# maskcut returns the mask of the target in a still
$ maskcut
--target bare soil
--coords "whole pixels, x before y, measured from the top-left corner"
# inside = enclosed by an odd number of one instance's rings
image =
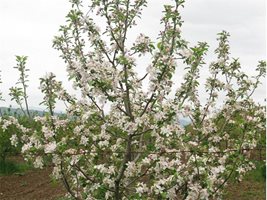
[[[49,176],[51,174],[52,168],[48,168],[50,167],[41,170],[33,169],[23,173],[3,176],[0,176],[0,200],[56,200],[59,198],[64,196],[66,192],[62,184],[53,182]],[[239,183],[231,183],[227,186],[225,195],[223,199],[228,200],[265,200],[266,194],[266,185],[265,181],[258,182],[253,180],[245,180]],[[24,162],[21,157],[10,158],[17,162]]]
[[[225,200],[265,200],[266,198],[266,186],[265,182],[258,182],[247,180],[245,180],[239,183],[232,183],[227,186],[226,190],[226,194],[224,197]]]
[[[65,195],[65,191],[63,187],[60,183],[54,183],[49,176],[51,173],[51,168],[47,168],[42,170],[31,170],[21,174],[16,174],[5,176],[0,176],[0,199],[3,200],[54,200]]]

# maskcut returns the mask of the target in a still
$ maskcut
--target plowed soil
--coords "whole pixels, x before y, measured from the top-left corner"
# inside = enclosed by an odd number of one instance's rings
[[[33,169],[35,170],[29,170],[24,173],[2,176],[0,176],[0,200],[56,200],[64,195],[66,192],[62,184],[60,183],[54,183],[49,176],[51,174],[52,168],[46,168],[41,170]],[[264,181],[258,182],[251,180],[245,180],[239,183],[231,184],[226,188],[226,194],[223,199],[228,200],[264,200],[266,197],[266,191],[265,189],[266,185]],[[23,162],[23,159],[17,157],[14,159],[18,162]]]
[[[0,176],[0,199],[3,200],[54,200],[60,197],[64,196],[65,191],[63,187],[60,183],[52,183],[52,182],[49,176],[51,172],[51,168],[47,168],[40,170],[31,170],[21,174],[16,174],[5,176]]]

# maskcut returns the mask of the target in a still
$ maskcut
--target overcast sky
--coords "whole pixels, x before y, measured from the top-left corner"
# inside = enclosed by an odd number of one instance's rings
[[[46,72],[54,72],[68,90],[72,91],[71,83],[67,81],[66,74],[66,66],[59,56],[59,52],[52,48],[52,42],[53,36],[57,35],[59,26],[65,24],[65,17],[70,7],[68,0],[1,0],[0,3],[0,67],[3,84],[0,85],[0,90],[4,93],[5,102],[1,102],[0,106],[16,105],[10,101],[9,92],[9,88],[13,86],[18,78],[18,72],[13,68],[16,64],[15,59],[15,55],[26,55],[29,57],[27,66],[30,70],[29,77],[30,81],[28,91],[30,104],[32,108],[40,107],[39,103],[42,99],[42,95],[38,88],[39,84],[39,78],[43,76]],[[257,64],[258,60],[266,59],[266,10],[265,0],[187,0],[184,8],[182,11],[182,17],[185,22],[183,26],[183,35],[192,45],[197,43],[197,41],[206,41],[210,46],[210,53],[217,47],[216,34],[223,30],[230,32],[231,36],[230,40],[232,57],[239,57],[242,65],[247,74],[253,74],[253,69]],[[166,0],[150,0],[148,6],[144,11],[138,30],[145,33],[153,38],[160,28],[158,23],[161,16],[162,7]],[[254,98],[262,102],[266,95],[265,86],[265,82],[256,92]],[[211,62],[213,54],[209,54],[206,60]],[[62,110],[64,105],[59,105],[57,110]],[[130,33],[134,36],[135,30]]]

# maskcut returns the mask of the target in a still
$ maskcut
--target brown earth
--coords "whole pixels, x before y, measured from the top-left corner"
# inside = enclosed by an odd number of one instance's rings
[[[51,168],[47,168],[42,170],[31,170],[21,174],[16,174],[5,176],[0,176],[0,199],[3,200],[54,200],[65,195],[65,190],[61,184],[52,182],[49,176],[51,172]]]
[[[64,195],[66,192],[62,184],[53,182],[49,176],[51,174],[52,168],[46,168],[41,170],[33,169],[23,173],[3,176],[0,176],[0,200],[56,200]],[[228,200],[264,200],[266,196],[266,191],[265,189],[266,185],[264,181],[259,182],[251,180],[244,180],[239,183],[230,183],[226,189],[226,193],[223,199]],[[17,157],[9,159],[18,162],[24,162],[21,157]]]
[[[51,168],[47,168],[42,170],[31,170],[23,174],[17,174],[5,176],[0,176],[0,199],[3,200],[55,200],[65,195],[65,191],[63,187],[60,183],[53,183],[49,177],[51,172]],[[265,183],[261,183],[248,181],[242,181],[241,183],[235,184],[230,184],[227,188],[227,193],[223,199],[230,200],[264,200],[266,194],[265,187]]]
[[[266,185],[264,181],[258,182],[249,180],[245,180],[239,183],[233,183],[229,184],[226,188],[226,194],[223,199],[228,200],[265,200],[266,198]]]

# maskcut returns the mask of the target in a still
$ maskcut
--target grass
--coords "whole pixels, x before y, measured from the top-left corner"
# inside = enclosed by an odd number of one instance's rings
[[[19,174],[24,172],[30,169],[32,169],[32,166],[30,164],[23,162],[18,163],[14,161],[8,160],[7,160],[4,162],[0,160],[0,176],[7,175],[15,174]]]
[[[67,197],[63,196],[65,197],[61,197],[54,199],[57,200],[74,200],[74,199],[70,197]]]

